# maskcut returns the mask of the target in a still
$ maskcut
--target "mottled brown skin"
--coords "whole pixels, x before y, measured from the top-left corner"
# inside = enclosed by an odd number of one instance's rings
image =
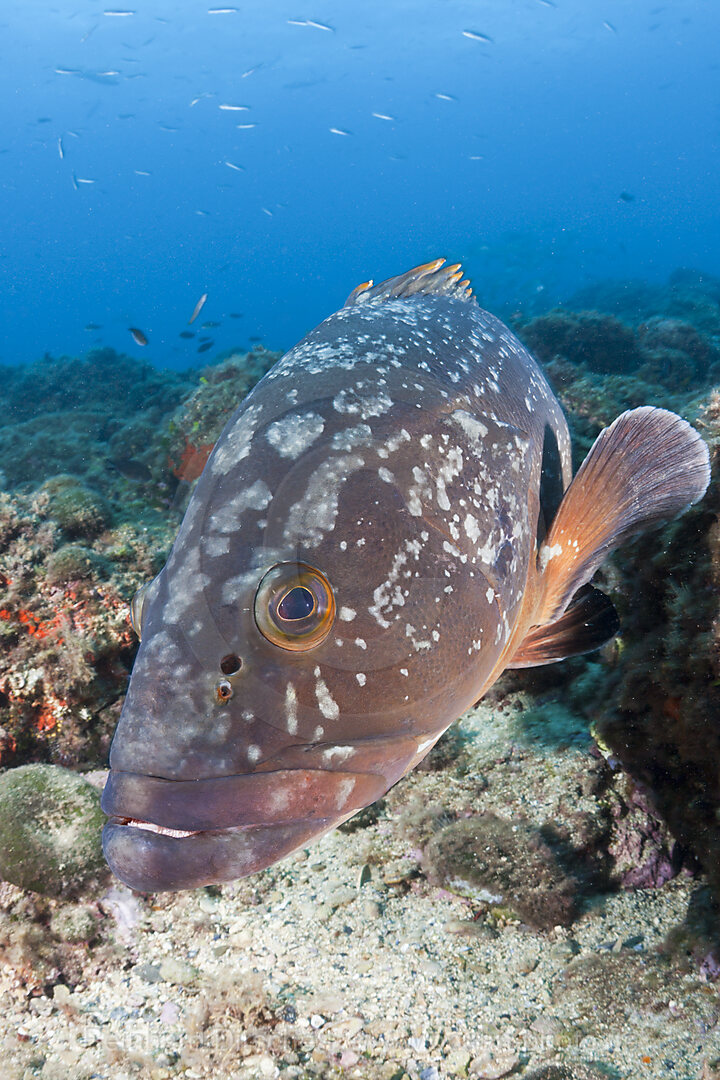
[[[103,797],[105,853],[116,875],[141,890],[186,888],[241,877],[264,868],[374,801],[422,758],[443,731],[474,702],[510,662],[545,662],[521,647],[529,628],[563,613],[572,597],[550,580],[565,560],[537,549],[543,451],[548,434],[557,444],[561,488],[570,482],[570,443],[563,413],[532,357],[506,327],[478,307],[454,268],[440,270],[441,260],[372,289],[364,287],[282,359],[241,404],[220,438],[192,497],[168,563],[146,591],[141,616],[142,640],[111,754],[111,775]],[[275,565],[305,563],[328,578],[337,608],[332,627],[322,643],[292,651],[264,637],[257,612],[263,576]],[[226,677],[219,666],[229,653],[243,662],[238,673]],[[608,637],[607,620],[589,646]]]

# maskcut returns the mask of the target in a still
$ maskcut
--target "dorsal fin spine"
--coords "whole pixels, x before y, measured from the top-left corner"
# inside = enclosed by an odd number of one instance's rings
[[[466,301],[474,299],[468,278],[464,278],[460,263],[444,266],[445,259],[436,259],[412,269],[404,274],[387,279],[375,285],[370,281],[357,286],[351,293],[344,306],[346,307],[361,303],[380,302],[391,299],[402,299],[417,296],[441,296]]]

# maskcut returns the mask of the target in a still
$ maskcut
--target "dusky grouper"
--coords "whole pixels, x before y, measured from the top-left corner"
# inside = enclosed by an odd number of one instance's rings
[[[243,401],[222,433],[197,485],[165,568],[135,599],[132,612],[141,642],[110,756],[111,774],[103,796],[105,854],[116,875],[138,890],[178,889],[231,880],[263,869],[373,802],[422,759],[447,727],[483,694],[506,668],[542,664],[596,648],[617,632],[618,622],[610,601],[587,583],[607,554],[639,528],[679,513],[702,497],[709,480],[708,450],[698,434],[678,415],[648,406],[626,412],[601,433],[572,483],[569,431],[560,406],[534,359],[505,325],[479,307],[459,269],[437,260],[376,286],[361,284],[342,307],[284,356]]]

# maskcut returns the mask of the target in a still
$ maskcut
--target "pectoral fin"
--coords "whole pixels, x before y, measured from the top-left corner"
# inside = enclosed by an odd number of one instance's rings
[[[619,629],[620,623],[612,602],[601,592],[590,585],[585,585],[574,596],[564,613],[554,622],[533,628],[525,637],[508,668],[525,668],[554,662],[597,649],[613,637]]]
[[[555,518],[537,556],[539,608],[535,613],[536,628],[530,631],[531,638],[540,628],[549,631],[548,623],[558,623],[576,593],[593,575],[607,555],[630,536],[654,523],[677,516],[702,497],[711,479],[708,448],[697,432],[681,417],[663,409],[646,406],[625,412],[601,432],[565,494]]]

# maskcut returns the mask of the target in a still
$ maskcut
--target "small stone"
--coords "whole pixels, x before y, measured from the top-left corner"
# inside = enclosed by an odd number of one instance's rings
[[[372,880],[372,872],[369,864],[365,863],[361,868],[358,877],[358,881],[357,886],[359,890],[362,886],[368,883]]]
[[[187,986],[192,985],[196,981],[198,973],[197,969],[192,965],[182,960],[172,957],[166,957],[160,964],[159,971],[161,979],[173,985]]]
[[[53,1001],[58,1007],[63,1008],[70,1006],[72,997],[72,994],[69,988],[63,984],[56,984],[53,988]]]
[[[319,1014],[315,1013],[310,1018],[310,1024],[313,1029],[317,1030],[324,1026],[325,1022],[325,1018]]]
[[[135,972],[144,982],[153,984],[162,981],[162,977],[158,966],[151,963],[145,963],[135,967]]]
[[[357,890],[347,886],[341,885],[327,895],[325,902],[334,909],[351,903],[357,898]]]
[[[444,1066],[446,1071],[449,1076],[463,1076],[466,1074],[468,1065],[471,1059],[471,1055],[463,1046],[448,1052],[444,1058]]]
[[[179,1013],[179,1008],[177,1004],[167,1000],[162,1006],[159,1016],[160,1021],[165,1024],[172,1024],[178,1021]]]
[[[328,1025],[327,1029],[335,1037],[349,1040],[358,1035],[363,1028],[364,1022],[361,1017],[350,1017],[332,1023]]]
[[[370,899],[363,900],[361,911],[363,916],[368,919],[375,919],[380,917],[382,913],[382,907],[376,900]]]
[[[97,920],[93,908],[84,904],[68,904],[57,909],[51,917],[50,928],[53,934],[61,940],[71,943],[87,942],[93,938],[97,929]]]
[[[421,1070],[419,1074],[419,1080],[439,1080],[439,1074],[437,1068],[434,1066],[430,1066]]]
[[[499,1080],[513,1071],[519,1062],[518,1055],[512,1051],[498,1051],[493,1054],[487,1052],[472,1060],[469,1066],[468,1075],[479,1080]]]

